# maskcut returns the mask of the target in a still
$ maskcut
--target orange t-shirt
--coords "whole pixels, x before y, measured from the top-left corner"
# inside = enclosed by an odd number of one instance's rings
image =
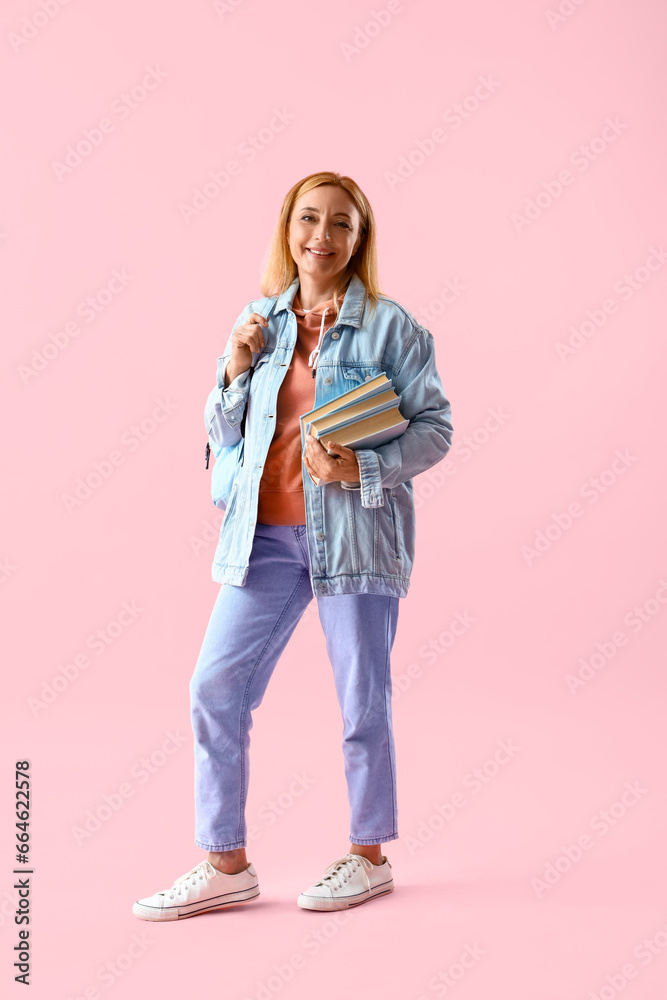
[[[275,431],[266,458],[263,474],[260,481],[257,519],[258,523],[289,525],[305,524],[306,520],[302,473],[301,442],[299,416],[315,407],[315,379],[312,374],[313,368],[308,363],[311,352],[318,346],[323,312],[327,309],[324,321],[324,334],[334,324],[336,316],[332,297],[307,311],[301,307],[297,290],[292,306],[297,322],[297,337],[292,358],[278,393]]]

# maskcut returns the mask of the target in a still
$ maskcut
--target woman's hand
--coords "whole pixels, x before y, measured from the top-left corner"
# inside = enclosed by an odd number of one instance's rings
[[[355,451],[342,445],[331,439],[318,440],[313,435],[309,434],[306,439],[303,461],[308,471],[322,482],[342,481],[355,483],[360,481],[359,467],[356,456]],[[327,447],[336,453],[330,456],[327,452]]]
[[[232,380],[250,368],[252,361],[252,354],[261,352],[265,345],[265,339],[263,331],[268,325],[268,319],[260,314],[253,311],[244,324],[237,326],[233,332],[232,338],[231,357],[225,373],[225,389]]]

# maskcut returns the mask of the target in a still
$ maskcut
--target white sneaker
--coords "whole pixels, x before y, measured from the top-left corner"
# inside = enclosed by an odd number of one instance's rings
[[[226,874],[213,867],[208,860],[205,860],[175,881],[172,887],[135,902],[132,909],[135,916],[146,920],[161,921],[175,920],[234,905],[246,903],[259,896],[257,873],[252,864],[237,874]]]
[[[381,864],[376,865],[361,855],[348,853],[327,867],[323,878],[305,891],[298,897],[297,902],[300,907],[316,910],[334,910],[350,908],[377,896],[392,892],[394,887],[390,864],[384,855]]]

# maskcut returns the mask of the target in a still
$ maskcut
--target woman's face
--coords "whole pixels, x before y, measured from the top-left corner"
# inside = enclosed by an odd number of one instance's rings
[[[321,185],[300,196],[295,203],[288,226],[289,247],[300,274],[306,273],[319,280],[324,279],[333,285],[358,247],[360,240],[360,220],[359,213],[350,196],[341,188],[331,185]],[[317,249],[325,250],[327,254],[316,254]]]

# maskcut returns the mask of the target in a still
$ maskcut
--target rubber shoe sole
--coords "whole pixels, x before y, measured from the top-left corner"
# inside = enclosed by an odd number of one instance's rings
[[[383,883],[371,889],[370,893],[362,893],[362,898],[358,899],[354,896],[334,898],[311,896],[304,894],[299,895],[297,903],[300,907],[312,910],[331,911],[351,908],[362,904],[380,896],[393,892],[394,886],[393,881],[389,883]]]
[[[213,900],[205,900],[200,903],[188,904],[180,907],[176,906],[163,908],[147,906],[138,902],[134,903],[132,909],[133,914],[142,919],[158,922],[170,921],[195,916],[203,913],[249,903],[256,899],[260,894],[257,886],[236,893],[228,894],[234,898],[211,904]],[[214,897],[215,900],[222,897]]]

